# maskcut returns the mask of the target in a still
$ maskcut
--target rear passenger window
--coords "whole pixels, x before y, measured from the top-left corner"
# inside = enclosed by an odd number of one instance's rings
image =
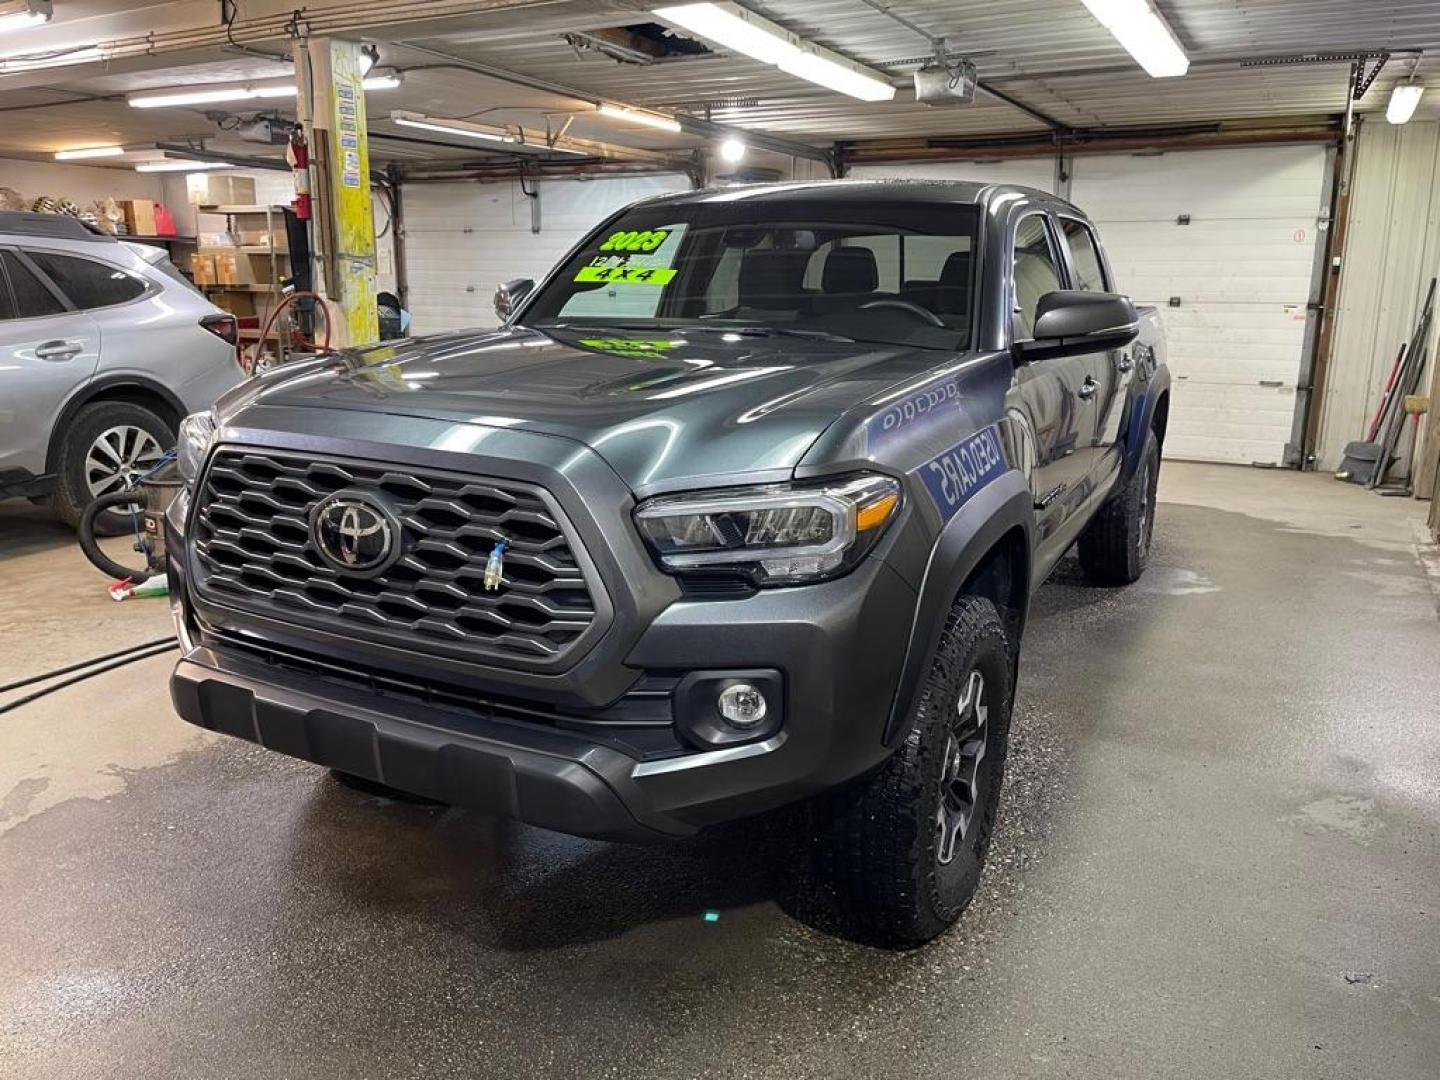
[[[138,298],[146,291],[147,286],[143,280],[117,267],[91,260],[45,252],[27,251],[27,256],[51,279],[76,307],[85,310],[116,305]]]
[[[1094,237],[1090,229],[1078,220],[1062,218],[1062,226],[1071,253],[1075,279],[1073,288],[1077,290],[1101,292],[1108,291],[1103,267]]]
[[[1016,230],[1014,261],[1014,309],[1017,338],[1024,340],[1032,338],[1039,299],[1047,294],[1062,288],[1058,267],[1044,216],[1035,214],[1022,219]]]
[[[0,257],[9,280],[14,297],[17,318],[33,318],[63,313],[65,308],[51,292],[11,251],[0,252]]]

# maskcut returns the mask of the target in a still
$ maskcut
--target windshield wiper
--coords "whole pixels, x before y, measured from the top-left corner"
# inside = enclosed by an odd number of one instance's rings
[[[711,333],[730,333],[745,336],[785,336],[853,344],[856,339],[842,335],[820,330],[763,325],[735,327],[730,326],[706,325],[704,326],[689,326],[677,328],[679,332],[701,331]]]

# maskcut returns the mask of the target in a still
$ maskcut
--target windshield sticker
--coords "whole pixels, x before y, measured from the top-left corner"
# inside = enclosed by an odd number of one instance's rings
[[[665,352],[683,343],[678,341],[661,339],[590,338],[580,339],[577,343],[582,346],[621,356],[644,359],[655,359],[663,356]]]
[[[663,244],[669,234],[667,230],[642,230],[638,231],[622,231],[611,234],[600,246],[598,250],[605,252],[631,252],[646,253],[653,252]]]
[[[665,286],[675,277],[676,269],[667,267],[652,267],[617,265],[596,265],[592,264],[580,268],[573,280],[578,283],[620,283]]]
[[[916,423],[938,414],[949,413],[960,397],[957,385],[953,381],[929,387],[889,405],[866,423],[867,441],[871,453],[886,442],[907,431]]]
[[[977,492],[1007,471],[1008,467],[997,426],[992,424],[946,451],[922,467],[921,476],[944,520],[949,520]]]

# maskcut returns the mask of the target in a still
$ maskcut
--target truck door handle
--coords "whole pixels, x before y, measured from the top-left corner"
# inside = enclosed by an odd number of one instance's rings
[[[1121,353],[1116,361],[1116,367],[1117,371],[1123,374],[1128,373],[1133,369],[1133,361],[1130,355]]]
[[[1077,391],[1077,396],[1083,400],[1087,400],[1095,396],[1098,389],[1098,384],[1093,377],[1087,376],[1085,380]]]
[[[37,358],[49,361],[66,361],[72,359],[82,352],[82,346],[78,343],[59,340],[43,342],[35,348],[35,354]]]

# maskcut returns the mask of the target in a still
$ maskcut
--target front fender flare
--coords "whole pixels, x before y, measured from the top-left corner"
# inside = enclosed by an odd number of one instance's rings
[[[1033,495],[1024,474],[1012,468],[973,496],[941,530],[930,556],[921,585],[897,691],[885,728],[884,743],[891,747],[906,735],[913,710],[924,683],[926,670],[936,650],[950,608],[966,581],[1006,534],[1018,527],[1025,537],[1026,566],[1021,569],[1020,593],[1022,598],[1018,630],[1023,630],[1030,595],[1029,568],[1033,558],[1035,520]],[[1018,657],[1018,635],[1012,645]]]

